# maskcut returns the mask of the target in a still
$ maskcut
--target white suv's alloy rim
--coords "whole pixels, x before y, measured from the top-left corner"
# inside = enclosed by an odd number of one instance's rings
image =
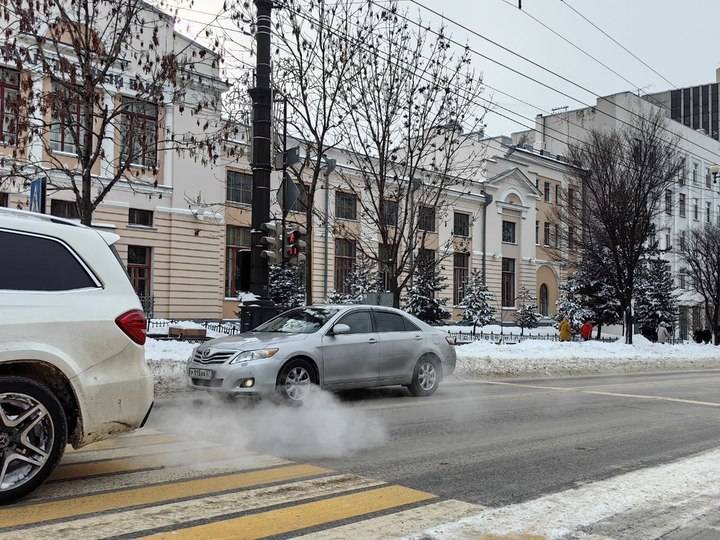
[[[434,387],[436,380],[437,375],[435,367],[432,362],[426,362],[420,365],[418,375],[418,381],[421,388],[426,391],[430,390]]]
[[[0,397],[0,491],[7,491],[27,483],[38,473],[49,459],[54,440],[54,428],[51,416],[43,404],[31,396],[19,393],[2,393]]]
[[[285,385],[285,390],[288,397],[292,400],[302,400],[307,393],[311,380],[309,372],[303,367],[298,366],[291,369],[286,376]]]

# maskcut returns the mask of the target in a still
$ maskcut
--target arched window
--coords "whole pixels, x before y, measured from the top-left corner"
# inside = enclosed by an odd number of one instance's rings
[[[547,316],[549,312],[549,302],[548,289],[547,285],[543,283],[540,287],[539,292],[539,309],[541,314]]]

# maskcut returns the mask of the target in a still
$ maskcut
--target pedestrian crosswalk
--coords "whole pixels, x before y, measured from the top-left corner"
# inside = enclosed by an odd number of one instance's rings
[[[166,433],[146,429],[78,450],[69,450],[58,468],[47,483],[22,502],[0,508],[0,539],[107,538],[240,539],[301,536],[306,539],[357,538],[391,538],[419,532],[425,528],[477,512],[478,506],[458,501],[442,501],[430,493],[352,474],[347,474],[312,464],[305,464],[202,441],[188,441]]]

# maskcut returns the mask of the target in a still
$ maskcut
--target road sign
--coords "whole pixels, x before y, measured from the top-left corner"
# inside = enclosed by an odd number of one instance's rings
[[[301,194],[300,191],[293,181],[286,175],[281,184],[278,194],[278,201],[282,209],[283,216],[287,216],[289,212],[295,205],[299,199]]]

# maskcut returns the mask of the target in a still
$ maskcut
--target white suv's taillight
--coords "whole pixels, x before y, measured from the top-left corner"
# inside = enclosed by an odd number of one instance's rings
[[[131,310],[117,317],[115,321],[119,328],[134,342],[140,345],[144,345],[146,340],[146,334],[147,322],[144,313],[140,310]]]

